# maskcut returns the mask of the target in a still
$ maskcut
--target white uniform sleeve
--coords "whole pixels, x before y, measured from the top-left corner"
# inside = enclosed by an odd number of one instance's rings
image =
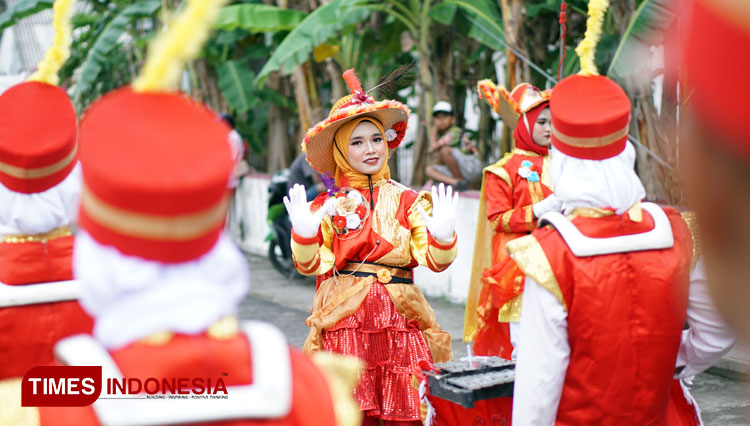
[[[526,277],[520,325],[520,334],[513,403],[513,426],[541,426],[554,425],[570,355],[570,350],[567,331],[567,314],[564,308],[554,295],[530,278]]]
[[[694,376],[709,368],[730,350],[735,341],[734,333],[724,322],[716,310],[709,292],[702,257],[691,274],[687,314],[688,330],[683,331],[682,340],[678,354],[676,366],[684,368],[677,378],[686,378]]]

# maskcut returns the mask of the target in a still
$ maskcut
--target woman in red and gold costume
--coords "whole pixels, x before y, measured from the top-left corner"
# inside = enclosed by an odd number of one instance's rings
[[[522,83],[509,93],[504,87],[497,88],[489,79],[478,82],[478,91],[501,116],[505,124],[514,129],[515,148],[500,160],[484,169],[471,281],[467,301],[464,328],[464,341],[474,341],[473,350],[476,355],[496,355],[510,360],[513,354],[516,328],[520,317],[524,275],[504,251],[507,242],[524,235],[535,229],[537,217],[547,211],[560,209],[560,204],[552,193],[549,171],[550,120],[549,105],[550,90],[542,92],[528,83]]]
[[[420,264],[438,272],[447,268],[456,257],[455,209],[457,198],[450,188],[417,193],[392,180],[387,162],[390,151],[397,147],[405,134],[409,108],[394,100],[376,101],[363,90],[352,69],[343,74],[352,93],[336,102],[328,117],[307,132],[303,145],[309,163],[321,174],[329,173],[335,177],[335,184],[308,207],[303,186],[294,186],[285,201],[293,227],[292,249],[296,267],[302,274],[324,276],[314,299],[312,313],[307,322],[311,329],[304,348],[308,353],[320,350],[355,356],[365,361],[367,366],[354,393],[366,416],[364,424],[377,424],[379,418],[389,425],[421,425],[418,392],[412,386],[412,372],[420,361],[441,362],[451,359],[450,335],[439,328],[432,309],[413,282],[412,269]]]
[[[12,86],[0,96],[0,246],[0,366],[0,379],[21,377],[32,367],[52,362],[55,341],[73,334],[90,331],[93,323],[77,302],[79,283],[73,281],[72,263],[73,241],[71,226],[75,219],[81,188],[80,168],[78,164],[77,119],[72,103],[64,90],[57,86],[57,71],[68,55],[58,52],[67,49],[69,39],[57,25],[58,20],[66,22],[72,10],[72,0],[54,2],[56,27],[55,42],[36,72],[28,81]]]

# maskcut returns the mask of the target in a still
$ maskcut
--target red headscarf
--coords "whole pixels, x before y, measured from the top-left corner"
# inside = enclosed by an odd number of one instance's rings
[[[529,126],[529,130],[526,127],[523,116],[520,117],[514,132],[514,136],[516,143],[516,147],[523,150],[535,152],[540,155],[548,155],[548,147],[543,147],[534,143],[532,136],[534,125],[538,116],[545,108],[549,107],[549,101],[542,103],[528,111],[525,115]]]

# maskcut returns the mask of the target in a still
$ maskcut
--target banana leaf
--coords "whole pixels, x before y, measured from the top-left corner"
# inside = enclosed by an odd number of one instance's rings
[[[0,35],[4,29],[17,23],[21,19],[43,10],[52,8],[53,0],[23,0],[17,3],[16,3],[0,14]]]
[[[671,0],[645,0],[637,9],[623,35],[607,72],[608,76],[613,79],[622,80],[632,75],[643,71],[633,66],[637,63],[644,63],[643,56],[648,54],[649,48],[667,28],[675,15],[675,10],[670,6]]]
[[[365,0],[334,0],[329,3],[319,7],[306,16],[283,40],[272,55],[264,65],[255,80],[255,84],[262,85],[266,80],[271,72],[279,70],[286,75],[290,74],[296,67],[306,62],[314,48],[324,43],[344,29],[367,18],[371,12],[367,7]]]
[[[73,98],[77,102],[82,93],[86,92],[95,84],[102,69],[102,64],[107,61],[107,56],[118,43],[121,36],[126,30],[128,24],[135,19],[151,16],[159,10],[162,4],[160,0],[146,0],[136,2],[128,6],[121,11],[108,23],[97,37],[87,55],[81,69],[80,77],[75,87]]]
[[[441,5],[453,5],[459,7],[472,24],[469,29],[467,35],[494,50],[505,50],[505,36],[502,24],[502,17],[496,6],[495,2],[488,0],[445,0]]]
[[[216,21],[214,24],[214,28],[225,30],[232,30],[239,28],[251,33],[286,31],[292,30],[304,19],[305,15],[303,12],[291,9],[284,9],[273,6],[261,4],[236,4],[222,8]]]

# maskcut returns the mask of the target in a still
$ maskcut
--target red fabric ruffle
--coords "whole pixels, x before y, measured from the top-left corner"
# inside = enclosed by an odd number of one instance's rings
[[[323,332],[322,337],[323,350],[358,357],[366,363],[366,367],[355,390],[355,396],[366,415],[380,418],[385,420],[408,421],[420,419],[420,403],[417,390],[412,386],[412,374],[420,360],[433,361],[423,333],[419,329],[417,321],[408,319],[399,314],[383,284],[375,281],[363,302],[355,313],[344,318],[331,328]]]

